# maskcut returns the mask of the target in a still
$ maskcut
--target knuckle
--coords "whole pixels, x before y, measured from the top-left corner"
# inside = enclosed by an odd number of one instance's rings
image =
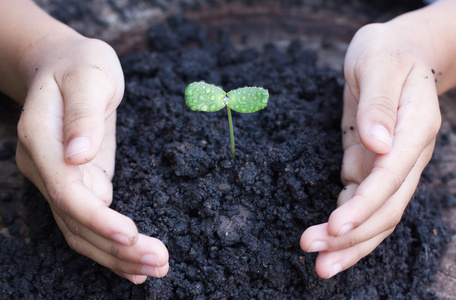
[[[388,220],[388,229],[393,229],[398,225],[402,218],[402,211],[396,210],[392,210],[394,211],[390,212],[390,216]]]
[[[61,185],[56,182],[50,182],[46,187],[48,194],[50,198],[50,202],[58,209],[65,212],[68,210],[67,204],[69,204],[64,200],[67,199],[67,194],[71,192],[69,191],[68,190],[68,185],[65,184]],[[64,216],[64,221],[65,223],[69,222],[71,226],[71,221],[67,215]]]
[[[383,119],[384,119],[392,125],[394,125],[396,121],[397,111],[397,107],[395,107],[394,103],[389,97],[385,96],[378,96],[372,98],[368,100],[368,109],[374,114],[375,114]]]
[[[20,172],[30,179],[31,171],[30,165],[28,162],[27,155],[22,147],[20,143],[19,143],[17,147],[16,154],[16,163],[18,168]]]
[[[380,23],[370,23],[361,27],[358,31],[360,34],[379,35],[383,34],[384,30],[383,29],[385,28],[384,24]]]
[[[359,238],[355,235],[349,235],[348,238],[348,242],[347,240],[349,247],[352,247],[358,244],[359,242]]]
[[[26,146],[29,146],[31,141],[30,137],[31,133],[35,132],[41,128],[43,123],[42,119],[37,118],[32,115],[34,114],[30,114],[22,113],[17,124],[17,134],[19,143],[20,143]]]
[[[69,105],[69,106],[65,108],[64,129],[73,125],[74,124],[78,123],[80,120],[90,118],[95,114],[95,109],[93,108],[89,105],[85,103],[81,102],[76,102],[78,103],[73,103]]]
[[[110,259],[107,264],[109,265],[107,267],[112,270],[122,271],[122,265],[120,260],[116,259]]]
[[[387,231],[387,236],[388,236],[393,233],[396,228],[396,226],[394,226]]]
[[[66,233],[65,235],[65,239],[70,248],[80,254],[85,255],[85,252],[81,242],[80,241],[80,237],[70,233]]]
[[[62,74],[61,81],[62,85],[65,86],[79,86],[83,77],[81,73],[76,65],[72,64],[64,74]]]
[[[102,65],[97,64],[93,59],[85,60],[77,64],[73,64],[66,73],[62,74],[61,80],[61,84],[67,87],[71,87],[74,91],[83,93],[87,91],[83,88],[87,86],[93,86],[94,91],[102,92],[111,91],[116,88],[115,81],[115,76],[110,72]]]
[[[73,234],[78,237],[79,235],[79,223],[74,219],[67,215],[63,215],[65,216],[61,216],[62,219],[69,231]]]
[[[372,172],[381,172],[386,174],[388,175],[384,177],[389,179],[388,186],[389,184],[391,190],[396,191],[400,188],[408,175],[409,171],[409,169],[405,169],[391,170],[384,166],[377,166],[373,168]]]
[[[112,243],[114,244],[110,247],[110,251],[109,252],[113,257],[118,258],[119,258],[119,253],[120,255],[121,251],[119,251],[119,247],[116,244]]]
[[[435,102],[430,105],[424,106],[415,114],[423,121],[419,125],[421,130],[426,130],[432,138],[436,136],[441,128],[442,122],[442,117],[441,112],[439,107],[438,98],[436,98]]]
[[[22,141],[28,131],[27,121],[27,117],[23,114],[22,114],[18,122],[17,129],[18,135],[18,139]]]
[[[389,172],[392,185],[394,191],[398,190],[402,185],[407,175],[403,173],[406,173],[404,172],[399,172],[399,174],[395,174],[391,172]]]
[[[99,49],[99,51],[105,55],[108,53],[112,55],[115,55],[115,50],[106,42],[102,40],[98,39],[89,39],[88,42],[92,44],[91,45],[90,49]]]
[[[437,112],[435,117],[434,119],[435,121],[430,125],[430,129],[433,136],[435,137],[439,132],[441,127],[442,121],[442,117],[439,110],[439,112]]]
[[[384,36],[388,34],[387,33],[385,25],[381,23],[370,23],[363,26],[359,29],[357,31],[353,39],[354,40],[358,39],[362,39],[365,37],[369,37],[370,41],[373,42],[378,41],[382,41]],[[381,53],[381,50],[377,50],[377,47],[366,47],[365,50],[367,50],[371,52],[376,51]]]

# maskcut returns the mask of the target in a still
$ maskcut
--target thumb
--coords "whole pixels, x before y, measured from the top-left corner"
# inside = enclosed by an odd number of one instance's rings
[[[65,160],[71,164],[82,164],[91,161],[97,154],[103,142],[105,135],[105,120],[114,113],[117,106],[122,96],[121,93],[116,93],[115,85],[111,82],[102,74],[95,74],[103,70],[93,68],[82,72],[75,72],[67,75],[58,83],[62,93],[64,103],[63,126],[64,150]]]
[[[65,159],[68,163],[75,164],[85,163],[93,159],[96,155],[101,145],[104,133],[104,114],[90,104],[85,102],[80,102],[78,103],[72,103],[71,105],[65,106],[64,119],[64,151]]]
[[[376,60],[366,60],[360,65],[356,67],[354,72],[346,76],[346,80],[348,89],[345,94],[345,102],[357,103],[357,107],[353,107],[356,112],[356,125],[359,137],[363,145],[368,149],[379,154],[384,154],[389,152],[392,148],[397,118],[397,113],[403,85],[410,71],[405,65],[399,67],[394,63],[383,61],[377,56]]]
[[[361,142],[368,149],[379,154],[385,154],[391,150],[396,126],[398,109],[403,87],[413,67],[413,56],[408,53],[391,46],[389,32],[383,23],[363,27],[355,36],[347,51],[345,62],[345,74],[346,82],[349,92],[346,96],[358,102],[356,116],[356,125]]]
[[[360,139],[364,146],[375,153],[382,154],[388,153],[391,150],[393,142],[394,131],[396,123],[398,103],[399,96],[384,94],[376,94],[374,90],[372,95],[377,95],[370,98],[361,98],[358,106],[357,119],[356,121]]]

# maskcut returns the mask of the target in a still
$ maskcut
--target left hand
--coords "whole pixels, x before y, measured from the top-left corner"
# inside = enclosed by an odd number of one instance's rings
[[[35,73],[30,80],[23,111],[18,126],[18,134],[17,163],[20,169],[37,187],[48,201],[55,219],[70,247],[76,251],[109,268],[117,274],[135,283],[143,283],[148,276],[163,277],[168,271],[168,251],[162,242],[155,238],[139,234],[133,220],[109,208],[112,200],[112,187],[111,180],[114,174],[114,169],[116,142],[115,136],[116,118],[116,109],[122,98],[124,86],[123,76],[119,61],[113,49],[104,42],[83,37],[70,30],[68,35],[60,36],[56,43],[55,36],[37,43],[27,58],[23,60]]]
[[[431,158],[441,121],[436,87],[429,60],[419,52],[421,36],[414,37],[408,32],[395,27],[393,23],[366,25],[356,34],[347,52],[345,63],[346,84],[344,94],[344,110],[342,122],[344,155],[341,176],[342,181],[345,186],[338,197],[338,207],[330,216],[328,222],[308,228],[301,237],[301,246],[304,251],[320,253],[316,261],[316,271],[321,278],[328,278],[352,266],[375,249],[387,236],[391,234],[398,223],[417,186],[421,173]]]

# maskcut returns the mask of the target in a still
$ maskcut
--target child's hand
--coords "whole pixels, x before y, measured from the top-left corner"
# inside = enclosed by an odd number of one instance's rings
[[[148,276],[163,277],[168,271],[168,252],[163,243],[157,239],[139,234],[132,220],[109,208],[112,200],[112,190],[111,179],[114,172],[116,109],[122,98],[124,89],[123,75],[117,56],[110,46],[103,42],[83,37],[71,31],[70,35],[49,39],[45,38],[33,45],[22,64],[34,71],[29,87],[23,110],[18,127],[18,137],[17,162],[20,169],[40,190],[49,203],[56,221],[71,248],[80,253],[109,268],[117,274],[135,283],[143,283]]]
[[[320,252],[316,262],[316,272],[323,278],[328,278],[350,267],[372,251],[394,230],[414,192],[423,169],[431,158],[441,121],[435,78],[440,79],[439,72],[451,73],[445,69],[444,56],[432,51],[430,47],[440,47],[438,36],[416,13],[384,24],[374,24],[366,26],[357,32],[346,54],[345,67],[346,85],[344,95],[344,113],[342,122],[344,154],[341,177],[345,187],[339,196],[338,207],[331,215],[327,223],[308,228],[301,237],[301,248],[309,252]],[[442,82],[443,90],[450,86],[450,81]]]

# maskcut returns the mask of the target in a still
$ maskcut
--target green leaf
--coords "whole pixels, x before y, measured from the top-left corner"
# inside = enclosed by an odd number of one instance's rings
[[[185,92],[185,99],[187,104],[192,110],[201,111],[212,112],[217,111],[221,109],[226,106],[225,100],[226,92],[222,89],[214,85],[203,82],[195,82],[188,85]]]
[[[237,112],[244,113],[252,113],[260,110],[266,107],[269,99],[269,94],[267,90],[262,88],[254,87],[246,87],[233,90],[228,93],[229,101],[227,105],[231,109]]]

